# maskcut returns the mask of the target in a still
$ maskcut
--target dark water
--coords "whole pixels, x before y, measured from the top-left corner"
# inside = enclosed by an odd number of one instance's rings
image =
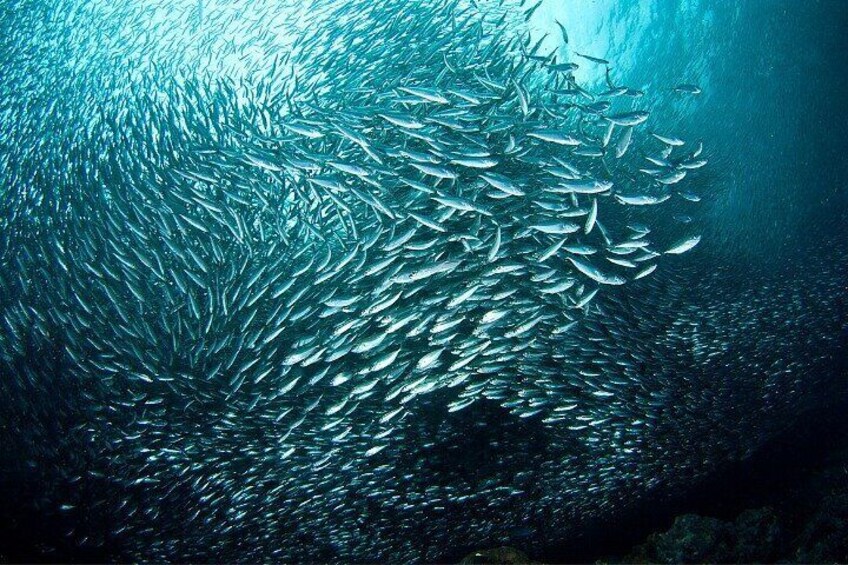
[[[624,552],[675,515],[690,512],[732,517],[753,500],[765,505],[844,438],[848,421],[848,4],[840,1],[545,0],[528,23],[534,40],[565,22],[572,49],[610,60],[614,83],[646,91],[645,104],[664,130],[691,142],[702,141],[709,164],[692,188],[703,198],[694,221],[703,237],[697,248],[661,272],[661,277],[599,296],[573,354],[591,366],[596,350],[581,348],[591,336],[602,343],[605,359],[635,360],[622,390],[629,416],[652,421],[634,445],[614,408],[595,434],[523,417],[506,405],[511,398],[483,398],[458,413],[446,408],[456,397],[444,387],[411,402],[392,443],[374,457],[362,457],[372,443],[359,437],[355,446],[331,453],[333,445],[306,431],[294,436],[307,462],[268,462],[281,431],[223,393],[207,401],[205,384],[179,387],[170,395],[166,379],[192,371],[174,363],[149,388],[127,384],[65,354],[68,339],[95,337],[119,319],[97,320],[87,331],[69,330],[61,311],[86,316],[66,298],[69,289],[78,292],[89,284],[75,284],[58,268],[49,248],[50,235],[61,229],[38,215],[49,206],[53,177],[46,171],[68,170],[66,192],[87,162],[107,162],[125,172],[126,162],[156,162],[93,148],[63,147],[73,116],[65,124],[34,119],[7,120],[0,154],[7,202],[28,202],[21,215],[9,204],[3,224],[2,311],[4,318],[0,391],[0,556],[11,561],[195,560],[453,561],[482,546],[515,545],[537,559],[585,562]],[[19,34],[3,41],[0,75],[19,82],[7,87],[3,117],[39,97],[40,104],[85,108],[121,106],[122,96],[69,102],[58,84],[90,81],[107,83],[141,59],[122,59],[119,34],[109,36],[113,51],[96,50],[96,36],[67,35],[72,41],[91,40],[91,59],[32,61]],[[91,238],[95,258],[114,253],[113,238],[100,202],[61,201],[68,209],[81,209],[64,245],[72,247],[75,234]],[[21,13],[48,14],[47,25],[80,29],[77,21],[30,1],[2,15],[10,23],[27,20]],[[501,370],[514,379],[515,394],[536,391],[533,371]],[[604,84],[603,67],[583,65],[576,77],[587,84]],[[15,173],[49,150],[52,162],[30,176]],[[199,463],[191,470],[166,463],[170,448]],[[704,91],[698,96],[679,96],[670,90],[680,83],[695,83]],[[137,343],[163,351],[171,347],[171,334]],[[145,355],[127,347],[116,361],[130,366]],[[384,414],[365,400],[357,418],[364,421]],[[198,146],[176,146],[185,154],[174,162],[154,165],[178,168]],[[104,175],[98,182],[120,189],[128,177]],[[218,416],[231,413],[235,430],[220,432]],[[28,313],[29,333],[11,329]],[[214,10],[192,12],[200,27]],[[143,406],[162,395],[166,409]],[[326,467],[312,466],[330,452],[334,460]],[[324,389],[302,394],[310,404]],[[24,270],[29,260],[48,270]]]

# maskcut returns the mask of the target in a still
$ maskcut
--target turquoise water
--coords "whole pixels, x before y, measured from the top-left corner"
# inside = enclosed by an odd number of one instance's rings
[[[664,97],[659,106],[683,126],[706,139],[721,173],[714,179],[715,195],[709,211],[709,225],[715,232],[716,249],[763,258],[774,252],[789,252],[810,236],[818,238],[821,230],[837,235],[844,219],[845,191],[840,185],[845,176],[845,160],[840,157],[844,125],[837,117],[845,105],[846,79],[839,69],[844,42],[836,30],[844,20],[843,8],[836,2],[807,3],[758,1],[735,5],[698,1],[656,1],[623,5],[613,2],[564,2],[546,7],[554,16],[559,10],[571,23],[571,36],[595,50],[608,54],[627,83],[655,89],[690,77],[704,87],[704,96],[681,104],[673,97]]]
[[[607,522],[627,531],[627,519],[682,495],[697,496],[700,482],[743,462],[764,446],[845,402],[848,271],[845,33],[848,12],[841,2],[650,0],[642,1],[380,2],[76,2],[19,1],[1,14],[7,33],[0,41],[0,327],[0,494],[0,555],[15,561],[447,561],[479,548],[511,544],[539,559],[562,560],[565,548],[591,560],[607,551],[581,540]]]

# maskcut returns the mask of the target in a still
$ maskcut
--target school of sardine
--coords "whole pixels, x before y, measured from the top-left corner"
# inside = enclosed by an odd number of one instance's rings
[[[651,351],[615,327],[616,319],[642,315],[658,326],[666,298],[639,301],[638,296],[662,288],[671,297],[675,271],[699,252],[698,179],[710,153],[697,140],[681,139],[650,111],[652,94],[615,83],[614,61],[572,50],[563,21],[556,36],[532,37],[527,27],[542,2],[451,0],[260,1],[247,3],[18,0],[2,16],[7,35],[0,42],[0,169],[1,181],[0,356],[8,393],[69,390],[55,417],[77,414],[51,448],[62,455],[63,489],[45,495],[45,505],[70,519],[67,538],[82,547],[118,544],[124,558],[151,560],[434,559],[448,543],[496,539],[499,529],[486,508],[530,519],[521,501],[532,489],[557,491],[552,482],[534,483],[521,473],[507,481],[469,479],[474,489],[454,488],[432,455],[424,466],[411,455],[445,444],[444,418],[467,423],[469,438],[496,424],[480,406],[497,405],[518,431],[534,422],[558,440],[548,453],[499,452],[498,439],[476,447],[507,463],[518,457],[559,469],[560,492],[575,509],[589,511],[581,496],[612,505],[617,484],[657,481],[636,463],[649,449],[642,443],[665,401],[662,384],[645,382]],[[442,528],[442,545],[402,534],[431,519]],[[682,318],[662,340],[689,343],[699,329]],[[607,67],[602,84],[580,84],[574,72],[586,65]],[[456,508],[475,508],[464,525],[447,525],[439,516]],[[701,88],[685,83],[667,88],[676,96],[697,96]],[[569,516],[566,503],[550,520]]]

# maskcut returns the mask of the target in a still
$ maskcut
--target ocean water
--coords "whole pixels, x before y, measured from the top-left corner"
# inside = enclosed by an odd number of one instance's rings
[[[476,549],[511,545],[545,561],[594,560],[641,531],[640,517],[682,496],[710,496],[735,484],[725,477],[776,440],[799,441],[797,431],[823,416],[838,421],[848,403],[848,181],[845,53],[848,6],[838,1],[599,0],[485,1],[400,0],[215,2],[15,0],[1,10],[0,77],[0,557],[13,561],[186,561],[451,562]]]

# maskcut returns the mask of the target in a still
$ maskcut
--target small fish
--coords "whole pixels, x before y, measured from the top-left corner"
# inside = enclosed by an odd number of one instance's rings
[[[570,73],[578,69],[580,67],[576,63],[569,62],[565,63],[558,63],[548,64],[546,67],[553,71]],[[554,90],[553,93],[558,94],[563,94],[563,92]],[[569,96],[572,92],[568,92]]]
[[[580,230],[580,226],[578,224],[567,222],[547,222],[535,224],[530,226],[530,229],[538,231],[542,233],[556,235],[560,235],[574,233]]]
[[[550,192],[562,194],[597,194],[604,193],[612,189],[613,185],[612,181],[593,179],[579,179],[575,180],[569,180],[563,181],[557,185],[549,188],[545,189]]]
[[[692,84],[680,84],[674,88],[674,92],[685,94],[697,95],[701,94],[702,90],[699,86]]]
[[[591,233],[592,229],[594,228],[597,217],[598,211],[598,206],[597,199],[593,199],[591,208],[584,226],[584,233],[587,234]]]
[[[623,132],[616,145],[615,150],[615,154],[616,158],[622,158],[626,153],[631,144],[632,138],[633,127],[626,127]]]
[[[626,112],[611,115],[604,118],[615,125],[626,127],[633,127],[642,124],[650,117],[650,113],[646,111],[634,111],[630,112]]]
[[[433,89],[417,87],[413,87],[398,87],[398,90],[419,98],[426,101],[441,104],[448,104],[450,101],[437,91]]]
[[[557,20],[555,18],[555,22],[559,29],[560,29],[561,35],[562,40],[564,44],[568,44],[569,40],[568,35],[566,29],[563,24],[562,24]]]
[[[573,257],[568,257],[568,260],[574,265],[577,270],[591,279],[601,284],[608,285],[613,285],[617,286],[626,283],[625,279],[617,275],[606,275],[589,263],[583,260],[577,259]]]
[[[500,250],[501,242],[501,228],[498,226],[496,229],[492,245],[487,255],[487,259],[490,263],[496,260],[498,256]]]
[[[677,184],[686,177],[687,171],[683,170],[676,170],[678,171],[673,171],[665,175],[660,176],[656,179],[660,184],[667,185]]]
[[[575,55],[595,63],[605,65],[609,65],[609,61],[601,58],[595,57],[588,55],[575,52]]]
[[[520,189],[506,176],[496,173],[482,173],[479,177],[493,187],[511,196],[524,196],[525,192]]]
[[[568,134],[554,130],[534,130],[527,133],[527,136],[555,144],[569,146],[577,146],[582,143],[580,140]]]
[[[694,236],[689,238],[684,239],[675,244],[664,253],[668,254],[682,254],[694,248],[701,241],[701,236]]]
[[[544,0],[540,0],[536,4],[527,10],[525,12],[524,18],[525,22],[529,21],[538,8],[540,7]]]
[[[629,195],[616,194],[615,197],[621,204],[637,206],[656,205],[664,202],[670,199],[671,195],[654,196],[652,195],[637,195],[627,196]]]
[[[654,272],[657,268],[656,264],[651,265],[640,271],[634,276],[634,280],[638,280],[647,276]]]
[[[663,143],[670,146],[675,147],[684,146],[684,141],[678,138],[674,137],[665,136],[652,132],[651,135]]]

